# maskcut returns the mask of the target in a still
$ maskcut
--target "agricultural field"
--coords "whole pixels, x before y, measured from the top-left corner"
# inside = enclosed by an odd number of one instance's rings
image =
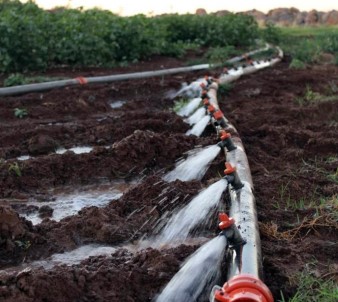
[[[200,136],[186,135],[190,125],[176,112],[181,109],[182,99],[170,97],[188,83],[207,75],[217,78],[224,71],[222,66],[211,70],[101,84],[79,85],[26,94],[0,97],[0,301],[153,301],[175,275],[188,257],[209,240],[219,235],[216,206],[207,220],[192,230],[193,236],[182,242],[155,243],[166,221],[200,193],[223,177],[224,154],[217,154],[201,179],[167,182],[162,177],[197,146],[204,149],[218,141],[213,126],[209,123]],[[332,302],[338,299],[337,285],[338,258],[338,37],[337,28],[259,28],[252,18],[236,15],[222,17],[206,16],[164,16],[152,18],[141,16],[123,18],[98,10],[82,11],[62,9],[46,13],[31,3],[22,5],[15,1],[0,1],[0,86],[12,86],[54,80],[156,70],[210,62],[220,64],[230,57],[261,46],[257,38],[279,44],[285,52],[283,60],[274,66],[243,77],[219,89],[218,98],[220,108],[228,119],[237,129],[247,153],[253,180],[262,249],[263,276],[276,301],[301,302],[305,301]],[[205,292],[196,301],[208,301],[209,292]],[[227,280],[224,272],[217,281],[220,286]],[[220,203],[224,203],[229,196],[222,194]]]

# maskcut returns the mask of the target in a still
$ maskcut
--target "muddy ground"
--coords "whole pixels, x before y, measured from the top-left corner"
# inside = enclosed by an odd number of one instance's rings
[[[136,249],[138,241],[154,234],[160,217],[186,203],[204,187],[218,179],[223,167],[222,156],[215,159],[202,181],[164,183],[160,178],[186,152],[198,145],[206,146],[216,142],[209,129],[201,138],[185,136],[188,126],[172,111],[173,101],[165,97],[167,92],[199,77],[205,73],[190,73],[160,78],[58,89],[47,92],[0,98],[0,269],[0,301],[149,301],[153,299],[178,270],[182,262],[199,246],[198,242],[172,247]],[[319,277],[336,277],[337,265],[338,123],[338,102],[327,97],[338,93],[338,68],[330,65],[314,66],[302,71],[288,69],[289,60],[287,58],[277,66],[242,78],[232,85],[231,93],[219,97],[221,109],[238,130],[245,145],[253,177],[261,234],[265,280],[277,300],[282,290],[286,298],[292,296],[296,289],[295,275],[311,263],[312,273]],[[52,189],[114,182],[119,179],[136,181],[122,197],[102,208],[90,207],[58,222],[46,218],[37,226],[17,215],[17,210],[30,211],[24,204],[33,199],[41,202],[53,200]],[[60,265],[50,270],[36,267],[23,269],[35,260],[43,260],[55,253],[67,252],[87,243],[105,244],[119,247],[112,257],[96,256],[72,266]],[[184,61],[158,57],[151,61],[113,70],[53,70],[46,74],[60,76],[97,75],[165,68],[182,65]],[[85,146],[94,146],[93,152],[78,155],[70,152],[60,155],[53,153],[59,147]],[[215,221],[202,235],[211,238],[217,234],[217,216]],[[26,108],[28,115],[20,120],[13,115],[14,108]],[[110,102],[126,101],[121,108],[111,108]],[[16,158],[25,155],[31,155],[30,159],[21,162]],[[307,97],[310,89],[317,97]],[[216,77],[220,70],[208,73]]]

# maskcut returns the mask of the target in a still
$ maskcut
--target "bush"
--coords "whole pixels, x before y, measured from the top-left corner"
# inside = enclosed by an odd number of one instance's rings
[[[268,23],[266,27],[263,29],[262,29],[260,33],[263,40],[267,42],[275,44],[279,44],[281,40],[281,30],[274,25],[270,23]]]
[[[236,54],[236,50],[234,46],[230,45],[232,46],[221,47],[217,47],[209,49],[205,55],[205,56],[209,61],[210,62],[215,63],[219,63],[223,64],[232,56]]]
[[[149,18],[142,15],[127,17],[119,17],[110,12],[97,9],[88,10],[59,8],[52,11],[43,11],[33,1],[23,4],[18,1],[0,0],[0,72],[11,72],[31,70],[42,70],[54,65],[103,66],[110,66],[121,63],[136,61],[157,54],[181,56],[189,46],[227,47],[231,45],[236,47],[251,46],[258,37],[258,26],[252,17],[232,14],[223,17],[188,15],[168,15]]]

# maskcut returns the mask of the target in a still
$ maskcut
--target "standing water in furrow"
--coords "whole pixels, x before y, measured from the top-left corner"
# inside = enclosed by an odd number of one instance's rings
[[[207,169],[211,163],[217,156],[222,149],[216,145],[211,145],[213,146],[208,146],[196,152],[191,155],[185,160],[180,161],[176,166],[175,169],[166,174],[163,178],[165,181],[169,182],[177,180],[177,179],[183,181],[198,180],[202,179]]]
[[[217,280],[220,276],[220,269],[226,244],[226,238],[223,236],[218,236],[202,246],[191,256],[177,274],[175,275],[157,298],[155,302],[189,302],[196,301],[199,296],[203,293],[210,293],[213,285],[217,283]]]
[[[211,210],[217,206],[223,193],[227,186],[228,180],[222,179],[203,190],[184,207],[171,217],[163,230],[155,240],[154,245],[159,246],[167,244],[172,244],[176,242],[183,242],[188,236],[191,230],[203,222],[208,222],[214,212]]]
[[[204,107],[200,107],[193,115],[192,114],[189,118],[185,119],[185,122],[190,123],[188,124],[193,125],[197,123],[201,120],[206,116],[206,109]]]
[[[186,105],[179,110],[177,114],[183,117],[184,116],[188,116],[192,114],[198,107],[201,101],[201,98],[198,97],[193,99]]]
[[[194,127],[186,132],[186,135],[193,135],[200,136],[203,132],[208,124],[210,120],[210,116],[206,115],[206,116],[202,118],[199,122],[194,125]]]

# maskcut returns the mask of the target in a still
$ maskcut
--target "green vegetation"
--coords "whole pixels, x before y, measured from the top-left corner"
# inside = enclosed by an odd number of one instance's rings
[[[23,118],[28,115],[28,113],[26,109],[20,108],[16,108],[15,107],[14,112],[15,117],[20,118],[20,119]]]
[[[206,47],[226,47],[231,45],[235,47],[247,47],[253,45],[259,36],[258,26],[252,17],[232,14],[220,17],[209,15],[204,16],[190,15],[170,15],[154,17],[147,17],[140,15],[129,17],[120,17],[110,12],[97,9],[88,10],[59,8],[52,11],[44,11],[31,1],[23,5],[17,0],[0,0],[0,73],[33,70],[43,70],[54,65],[91,66],[111,66],[133,62],[157,54],[179,56],[183,54],[187,48]]]
[[[236,55],[237,52],[234,46],[230,45],[229,46],[223,47],[219,47],[211,48],[206,52],[205,56],[207,60],[211,63],[218,64],[225,64],[227,60],[231,58],[232,56]]]
[[[314,92],[310,86],[311,85],[307,85],[305,89],[304,95],[295,99],[295,103],[301,106],[302,106],[319,103],[321,102],[338,101],[338,96],[336,93],[336,84],[331,82],[330,82],[327,89],[327,95],[324,95],[317,92]]]
[[[51,77],[39,76],[27,77],[22,74],[18,73],[16,73],[8,76],[4,81],[4,86],[6,87],[20,85],[35,83],[39,83],[52,81],[63,80],[67,78],[62,77]]]
[[[323,53],[332,56],[332,62],[337,61],[338,45],[338,27],[329,27],[323,26],[321,27],[298,27],[280,28],[281,46],[286,53],[291,55],[293,59],[289,67],[298,69],[306,67],[306,64],[316,63],[321,62]]]
[[[298,288],[296,293],[292,298],[287,300],[284,298],[282,292],[282,298],[281,302],[327,302],[334,302],[338,300],[338,288],[336,282],[332,279],[325,280],[312,275],[310,272],[305,271],[295,276],[294,283],[298,285]]]
[[[22,175],[21,170],[17,162],[10,164],[8,170],[8,172],[14,172],[16,176],[21,177]]]
[[[180,100],[174,102],[174,106],[173,109],[175,113],[177,113],[190,102],[190,100],[185,98],[181,99],[178,99]]]
[[[225,84],[220,84],[218,87],[217,94],[218,98],[222,98],[220,97],[225,96],[229,95],[230,92],[233,87],[231,83],[223,83]]]

